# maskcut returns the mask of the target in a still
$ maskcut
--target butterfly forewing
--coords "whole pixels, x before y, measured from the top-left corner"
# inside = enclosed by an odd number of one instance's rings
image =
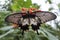
[[[43,23],[56,19],[56,15],[50,12],[44,11],[36,11],[32,13],[36,13],[35,14],[41,21],[41,23]],[[14,23],[19,24],[21,20],[22,23],[21,18],[23,18],[22,15],[22,13],[13,13],[15,14],[8,15],[5,20],[6,21],[12,23]],[[29,15],[28,18],[29,20]]]
[[[41,12],[37,11],[35,12],[37,17],[41,20],[41,23],[43,23],[56,19],[56,15],[50,12],[44,11],[39,11]]]
[[[21,13],[13,13],[15,14],[8,15],[5,20],[6,22],[13,23],[19,24],[18,20],[19,21],[20,21],[22,17]]]

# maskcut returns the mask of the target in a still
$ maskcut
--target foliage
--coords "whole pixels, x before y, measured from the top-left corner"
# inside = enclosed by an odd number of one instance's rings
[[[33,5],[31,0],[25,0],[27,1],[21,0],[12,0],[13,1],[11,6],[10,4],[10,6],[13,12],[14,11],[20,11],[22,7],[23,9],[23,7],[26,8],[32,8],[30,7],[34,8],[37,8],[38,10],[39,6],[40,5],[34,4]]]
[[[17,12],[21,10],[21,8],[25,7],[25,8],[31,8],[32,7],[32,8],[36,8],[39,9],[40,6],[35,3],[35,4],[32,4],[32,1],[31,0],[26,0],[25,2],[24,0],[11,0],[11,1],[9,0],[10,2],[7,5],[6,4],[3,6],[3,8],[6,8],[6,11],[3,12],[0,12],[0,40],[59,40],[60,39],[60,25],[58,25],[58,23],[56,23],[57,28],[55,29],[52,28],[52,27],[49,25],[48,24],[42,24],[39,30],[39,33],[40,35],[38,35],[34,31],[28,31],[28,32],[25,32],[25,34],[24,35],[21,35],[21,31],[20,28],[15,29],[11,28],[11,26],[9,26],[9,24],[7,25],[6,22],[4,21],[6,16],[9,15],[11,12],[15,12],[15,11]],[[51,0],[47,0],[50,4],[52,3]],[[51,12],[52,8],[51,9],[49,9]],[[58,5],[59,6],[60,4]],[[8,2],[8,1],[7,1]],[[7,8],[6,7],[7,7]],[[59,28],[58,28],[59,27]]]
[[[46,0],[51,4],[52,3],[51,0]]]
[[[58,5],[58,6],[60,10],[60,2]]]
[[[0,27],[2,27],[6,25],[4,19],[5,21],[5,17],[10,13],[8,12],[0,12]]]

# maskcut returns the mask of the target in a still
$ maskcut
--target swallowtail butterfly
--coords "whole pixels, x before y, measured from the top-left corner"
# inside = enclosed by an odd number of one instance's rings
[[[32,29],[36,31],[38,30],[40,25],[46,22],[56,19],[56,15],[51,12],[46,11],[42,11],[31,8],[28,10],[25,8],[23,8],[21,12],[14,13],[7,16],[5,19],[6,22],[11,23],[18,25],[19,25],[19,28],[20,26],[23,31],[28,30],[29,30],[29,25],[31,25]],[[38,32],[37,31],[37,33],[38,33]]]

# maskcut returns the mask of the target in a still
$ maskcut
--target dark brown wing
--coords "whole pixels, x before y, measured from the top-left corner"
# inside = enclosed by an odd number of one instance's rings
[[[43,23],[56,19],[56,15],[50,12],[44,11],[36,11],[35,14],[36,12],[36,16],[38,16],[41,21],[41,23]]]
[[[13,13],[15,14],[8,15],[5,19],[6,22],[12,23],[19,24],[18,22],[22,16],[21,13]]]

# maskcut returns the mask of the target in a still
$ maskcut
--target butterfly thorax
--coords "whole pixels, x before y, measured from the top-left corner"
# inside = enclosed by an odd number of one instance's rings
[[[34,18],[35,16],[35,14],[33,12],[31,13],[30,14],[28,10],[26,13],[22,13],[22,17],[25,18]]]

